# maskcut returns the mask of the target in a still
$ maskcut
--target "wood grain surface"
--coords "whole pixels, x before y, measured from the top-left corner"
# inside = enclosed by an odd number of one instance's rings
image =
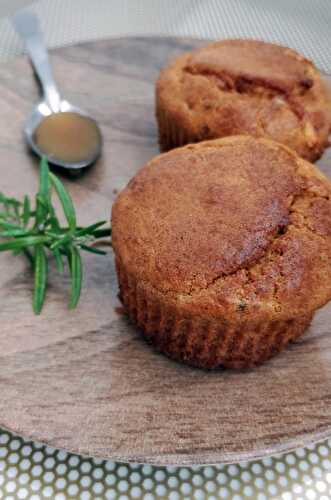
[[[34,317],[31,307],[31,274],[24,260],[8,255],[0,255],[0,425],[22,436],[75,452],[111,459],[159,464],[199,464],[245,460],[283,451],[331,436],[331,303],[319,311],[306,335],[282,354],[260,368],[244,372],[223,371],[209,372],[182,366],[158,354],[142,340],[137,330],[131,326],[118,308],[117,285],[112,256],[102,257],[88,255],[84,257],[85,283],[79,308],[72,312],[67,310],[68,279],[52,271],[47,301],[42,316]],[[64,96],[92,114],[100,123],[104,139],[103,158],[82,176],[65,180],[77,206],[80,221],[86,223],[109,217],[111,204],[117,190],[121,189],[140,166],[158,152],[156,128],[154,116],[154,83],[160,68],[171,56],[200,45],[199,41],[165,38],[129,38],[83,44],[54,51],[52,57],[55,75]],[[0,114],[1,190],[16,196],[37,190],[38,163],[26,150],[22,137],[23,123],[38,95],[32,72],[25,58],[20,58],[0,69]],[[320,161],[326,173],[331,171],[331,158]]]

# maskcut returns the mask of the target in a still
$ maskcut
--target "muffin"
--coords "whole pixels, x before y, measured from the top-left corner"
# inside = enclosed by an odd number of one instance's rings
[[[294,149],[300,156],[311,161],[318,159],[327,145],[331,122],[331,102],[329,90],[312,63],[293,50],[261,41],[247,40],[223,40],[180,56],[161,72],[156,89],[156,111],[159,130],[159,139],[161,150],[167,150],[190,143],[233,135],[245,134],[273,139]]]
[[[117,197],[112,210],[112,235],[121,299],[130,318],[157,348],[170,357],[199,367],[214,368],[221,366],[241,368],[260,364],[285,348],[287,344],[301,335],[309,325],[315,310],[331,299],[331,183],[319,170],[286,147],[267,139],[244,136],[236,136],[189,145],[157,156],[144,166]]]

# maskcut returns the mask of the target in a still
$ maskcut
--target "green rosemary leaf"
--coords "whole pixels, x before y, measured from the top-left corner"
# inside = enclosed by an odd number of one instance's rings
[[[59,239],[63,236],[64,232],[63,234],[60,230],[59,232],[48,230],[50,229],[45,229],[44,233],[51,238],[57,240]]]
[[[21,206],[21,202],[18,200],[12,197],[6,197],[2,192],[0,195],[0,202],[4,204],[5,205],[13,207],[19,207]]]
[[[0,231],[0,238],[6,238],[24,236],[31,234],[31,231],[25,230],[27,229],[11,228],[13,229],[2,231]]]
[[[39,193],[36,196],[36,210],[35,227],[37,227],[37,228],[43,224],[47,215],[47,207],[44,202],[43,198],[41,197]]]
[[[39,193],[45,202],[45,204],[49,204],[50,193],[49,166],[46,158],[42,157],[40,164],[40,178]]]
[[[20,229],[20,226],[21,225],[9,222],[8,222],[4,220],[0,217],[0,229],[3,230],[1,229],[13,230]]]
[[[60,230],[60,223],[56,215],[55,209],[51,203],[50,201],[49,208],[49,216],[48,223],[54,232],[58,233]]]
[[[62,238],[57,239],[54,243],[51,244],[50,248],[52,251],[58,249],[56,248],[62,247],[68,244],[72,238],[72,236],[69,232],[68,234],[64,234]]]
[[[57,269],[60,273],[63,273],[64,269],[63,259],[61,253],[58,249],[54,249],[56,250],[52,250],[52,252],[54,256]]]
[[[50,173],[50,178],[53,185],[57,193],[63,209],[64,214],[66,218],[70,229],[73,231],[76,229],[76,216],[74,207],[71,199],[67,191],[62,183],[54,174]]]
[[[80,248],[88,252],[101,255],[105,255],[108,253],[95,247],[88,246],[84,244],[79,244]]]
[[[36,315],[40,314],[45,298],[46,289],[47,281],[47,273],[48,269],[47,258],[43,245],[37,245],[35,249],[34,270],[34,281],[33,304],[33,309]]]
[[[99,229],[93,232],[94,239],[95,238],[99,238],[110,237],[111,235],[111,228],[106,228],[104,229]]]
[[[71,246],[70,249],[69,260],[69,264],[71,275],[71,297],[70,301],[69,308],[72,309],[76,307],[80,297],[82,280],[82,263],[80,254],[78,250],[75,246]]]
[[[31,211],[30,200],[28,196],[26,195],[25,194],[23,205],[23,223],[24,227],[27,227],[29,221],[31,216]]]
[[[92,234],[100,227],[106,223],[106,221],[101,221],[91,225],[84,228],[79,229],[76,233],[76,236],[83,236],[88,234]]]
[[[39,190],[36,196],[36,219],[35,223],[36,227],[38,227],[45,224],[47,216],[49,209],[49,202],[50,198],[49,191],[49,169],[48,165],[47,160],[43,158],[40,163],[39,188]]]
[[[27,237],[22,237],[1,243],[0,244],[0,251],[12,250],[22,248],[39,245],[40,244],[44,244],[49,242],[49,238],[44,236],[25,236]]]
[[[48,218],[45,222],[45,227],[47,226],[51,226],[54,231],[58,232],[60,228],[60,223],[56,214],[56,211],[52,203],[51,196],[51,188],[50,190],[51,185],[50,172],[47,161],[45,158],[45,170],[47,170],[47,182],[46,180],[43,187],[44,191],[44,196],[46,197],[48,205]]]

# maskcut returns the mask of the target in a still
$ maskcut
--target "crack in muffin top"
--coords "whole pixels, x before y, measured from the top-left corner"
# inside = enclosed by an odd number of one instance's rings
[[[212,74],[223,80],[228,88],[235,88],[240,92],[245,90],[245,84],[256,84],[288,94],[294,91],[303,93],[313,86],[316,72],[311,62],[290,49],[272,44],[258,42],[250,40],[228,40],[220,43],[216,43],[196,51],[189,57],[184,69],[192,74]]]
[[[291,226],[304,227],[313,224],[311,231],[320,232],[324,238],[330,228],[330,185],[317,177],[312,189],[309,179],[298,173],[299,161],[316,170],[285,147],[268,140],[238,136],[189,146],[158,156],[141,169],[119,196],[113,208],[113,243],[115,251],[126,267],[136,278],[148,282],[157,289],[165,292],[190,293],[207,288],[218,280],[254,266],[263,258],[275,240],[285,238],[288,230]],[[308,187],[323,208],[318,210],[318,216],[311,215],[313,204],[306,197]]]

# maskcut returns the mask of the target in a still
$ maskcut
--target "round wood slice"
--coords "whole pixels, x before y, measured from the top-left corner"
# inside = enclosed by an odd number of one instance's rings
[[[31,306],[32,274],[23,258],[0,253],[0,426],[25,437],[75,452],[110,459],[158,464],[200,464],[246,460],[284,451],[329,437],[331,432],[331,303],[318,312],[306,334],[283,353],[260,368],[239,372],[222,370],[207,372],[178,364],[155,352],[141,337],[138,330],[130,325],[119,306],[113,258],[111,254],[105,257],[86,254],[84,258],[84,286],[80,304],[75,311],[68,311],[69,282],[67,274],[59,276],[53,267],[50,272],[50,285],[42,316],[34,316]],[[51,53],[55,76],[64,96],[89,112],[100,123],[104,139],[103,158],[82,176],[65,180],[77,207],[79,221],[86,224],[109,218],[111,205],[116,194],[145,162],[158,152],[157,135],[154,113],[154,83],[160,69],[171,56],[201,45],[201,41],[167,38],[124,38],[63,48]],[[16,196],[35,192],[38,180],[38,161],[27,152],[22,135],[24,121],[39,95],[27,58],[21,57],[0,69],[0,115],[1,191]],[[320,161],[326,173],[331,173],[331,159]]]

